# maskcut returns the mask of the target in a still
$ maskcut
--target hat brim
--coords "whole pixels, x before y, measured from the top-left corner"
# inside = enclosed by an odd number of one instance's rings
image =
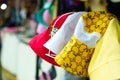
[[[52,58],[48,56],[45,55],[47,54],[49,50],[44,47],[43,45],[46,41],[50,39],[50,36],[48,35],[50,32],[50,30],[45,30],[43,33],[39,34],[32,38],[32,39],[29,43],[29,44],[32,49],[37,55],[45,60],[50,63],[54,65],[58,66],[58,65],[53,58]],[[53,53],[51,52],[51,54],[55,54]]]
[[[51,36],[50,37],[51,29],[53,26],[59,29],[62,25],[66,19],[70,14],[72,14],[72,12],[70,13],[66,13],[64,14],[59,16],[52,21],[49,25],[48,29],[41,33],[33,37],[29,43],[30,46],[35,53],[40,57],[50,63],[54,65],[58,65],[57,66],[59,65],[55,62],[54,58],[50,57],[46,55],[49,51],[48,49],[43,46],[43,44],[44,44],[49,40]],[[50,52],[50,54],[55,54],[52,52]]]

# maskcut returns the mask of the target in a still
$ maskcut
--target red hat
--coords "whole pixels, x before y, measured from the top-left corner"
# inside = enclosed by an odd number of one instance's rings
[[[55,61],[53,57],[50,57],[47,53],[50,51],[48,49],[43,46],[43,44],[47,42],[51,37],[50,34],[51,36],[51,30],[52,32],[53,28],[57,30],[58,29],[60,28],[66,19],[70,14],[73,14],[71,13],[67,13],[63,14],[54,19],[49,25],[48,29],[41,33],[32,38],[30,42],[29,43],[29,44],[32,49],[37,55],[45,60],[50,63],[54,65],[57,65],[58,67],[58,65]],[[54,55],[54,53],[52,52],[49,53],[52,55]]]

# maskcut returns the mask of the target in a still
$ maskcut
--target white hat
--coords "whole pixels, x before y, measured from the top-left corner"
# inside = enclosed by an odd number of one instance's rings
[[[75,13],[71,15],[67,18],[62,26],[54,36],[44,44],[45,47],[56,54],[58,54],[63,48],[67,43],[74,32],[74,30],[79,19],[81,15],[85,13],[86,12],[79,12]]]

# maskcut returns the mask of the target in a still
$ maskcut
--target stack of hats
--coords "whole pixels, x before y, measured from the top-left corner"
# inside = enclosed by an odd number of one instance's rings
[[[46,55],[48,52],[49,54],[49,50],[42,45],[47,42],[51,37],[51,33],[53,26],[55,30],[56,29],[59,29],[62,25],[63,23],[70,14],[73,14],[71,13],[66,13],[64,14],[59,16],[52,21],[49,25],[48,29],[41,33],[33,37],[29,43],[30,46],[35,53],[40,57],[54,65],[58,65],[54,60],[53,58]],[[50,52],[51,55],[55,53],[51,52]]]
[[[107,66],[103,67],[104,66],[105,62],[106,64],[113,60],[116,60],[116,57],[118,60],[118,56],[120,56],[118,48],[120,45],[119,40],[120,38],[118,34],[120,29],[116,16],[110,13],[102,11],[97,11],[95,12],[78,12],[66,13],[60,16],[59,16],[51,22],[48,29],[42,33],[37,35],[34,37],[32,39],[29,43],[29,44],[36,54],[50,63],[54,65],[60,66],[72,74],[84,77],[90,77],[91,80],[110,80],[110,78],[113,79],[120,79],[119,74],[115,74],[118,73],[120,73],[120,69],[118,68],[120,65],[117,65],[117,68],[112,71],[111,73],[107,72],[106,72],[105,76],[100,74],[104,74],[104,71],[109,70],[105,68],[109,67]],[[114,44],[114,40],[116,42],[114,46],[116,46],[116,48],[115,48],[111,45],[108,47],[106,43],[102,42],[104,39],[108,41],[106,42],[112,41]],[[112,51],[117,51],[116,54],[113,52],[111,51],[110,53],[109,47],[115,49]],[[111,34],[111,36],[111,40],[105,39],[108,38],[110,37],[110,36],[106,35],[107,34]],[[108,77],[108,75],[114,74],[112,73],[115,73],[114,76]],[[100,56],[99,53],[101,54],[101,52],[103,52],[102,55],[104,56]],[[111,27],[114,28],[112,33]],[[112,37],[116,38],[116,40],[114,39],[112,39]],[[118,63],[114,63],[115,66]],[[102,44],[103,45],[104,45],[104,49],[103,48]],[[102,67],[104,68],[100,69],[100,67]],[[119,72],[114,72],[118,70]],[[100,70],[103,72],[98,71]],[[104,44],[106,44],[106,46],[105,46]],[[104,50],[104,51],[100,51],[102,50]]]

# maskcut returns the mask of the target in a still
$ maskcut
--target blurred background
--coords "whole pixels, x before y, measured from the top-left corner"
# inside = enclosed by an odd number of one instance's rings
[[[55,76],[51,79],[54,80],[64,80],[66,72],[65,74],[65,72],[62,68],[55,66],[52,65],[38,57],[32,50],[28,45],[28,43],[31,39],[34,36],[40,33],[41,33],[38,29],[39,26],[41,25],[47,27],[48,27],[49,23],[56,17],[64,13],[74,11],[78,12],[79,11],[87,11],[85,12],[94,11],[110,11],[118,16],[119,19],[120,15],[119,17],[120,11],[120,0],[0,0],[0,80],[43,80],[45,79],[41,79],[42,74],[46,75],[45,74],[45,72],[49,72],[51,71],[53,72],[49,75],[53,75]],[[50,79],[46,79],[44,80],[48,80]],[[107,2],[111,1],[110,2],[110,3]],[[116,9],[117,7],[117,11]]]
[[[1,35],[0,39],[1,53],[0,52],[1,63],[0,80],[42,80],[44,79],[40,79],[44,73],[44,72],[48,72],[52,70],[52,74],[50,75],[55,75],[52,80],[63,80],[65,76],[64,70],[62,68],[55,66],[52,65],[38,57],[32,50],[28,45],[28,43],[31,39],[32,37],[40,33],[40,31],[36,29],[41,25],[47,27],[52,20],[59,15],[60,15],[67,12],[76,11],[85,11],[85,0],[84,1],[74,0],[0,0],[0,31]],[[45,17],[44,22],[40,21]],[[47,11],[44,10],[49,10],[49,12]],[[46,79],[44,80],[48,80],[50,79]],[[45,14],[46,12],[46,16]]]

